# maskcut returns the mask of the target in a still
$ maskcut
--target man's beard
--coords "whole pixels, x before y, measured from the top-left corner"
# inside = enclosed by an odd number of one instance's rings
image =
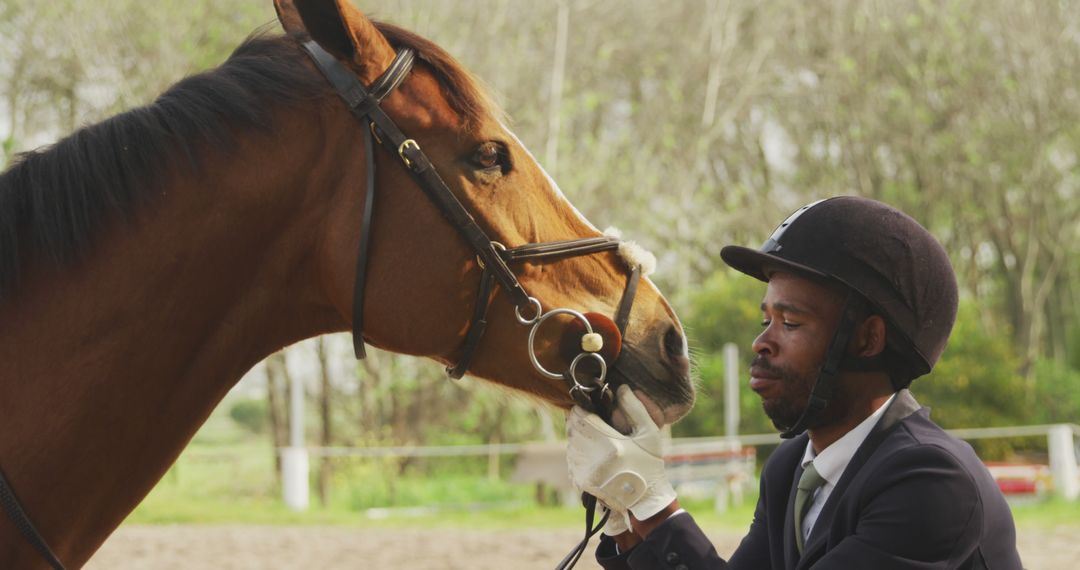
[[[783,387],[783,394],[778,398],[762,399],[763,409],[776,428],[781,431],[786,431],[795,425],[806,410],[811,394],[819,376],[820,366],[815,366],[808,372],[801,373],[791,369],[772,365],[763,355],[757,355],[752,363],[752,367],[761,369],[777,377]],[[843,406],[837,406],[836,402],[844,397],[841,385],[835,385],[833,396],[826,408],[814,418],[811,418],[806,427],[813,428],[828,424]]]

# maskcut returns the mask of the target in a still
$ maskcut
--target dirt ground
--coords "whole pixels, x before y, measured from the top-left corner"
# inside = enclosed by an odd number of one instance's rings
[[[580,538],[579,531],[572,529],[515,530],[493,531],[433,529],[415,530],[381,530],[325,527],[207,526],[126,526],[117,531],[86,567],[91,570],[302,569],[414,568],[436,570],[465,569],[551,569]],[[1080,527],[1064,527],[1051,530],[1019,530],[1019,549],[1028,570],[1074,570],[1080,560]],[[742,536],[728,532],[709,532],[721,554],[732,552]],[[599,569],[591,557],[595,540],[577,568]]]

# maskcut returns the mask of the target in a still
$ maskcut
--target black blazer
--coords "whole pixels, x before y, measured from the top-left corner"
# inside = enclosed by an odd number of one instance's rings
[[[800,464],[809,437],[805,434],[785,442],[769,457],[761,476],[759,500],[749,532],[728,562],[721,558],[689,514],[676,515],[655,529],[642,544],[627,552],[616,556],[613,539],[603,536],[596,558],[605,569],[652,569],[729,568],[742,570],[867,569],[943,570],[948,569],[1021,569],[1011,512],[992,477],[969,445],[950,436],[929,419],[929,409],[922,408],[907,390],[902,390],[854,456],[827,500],[806,543],[804,555],[800,558],[794,542],[793,511],[795,484],[803,471]]]

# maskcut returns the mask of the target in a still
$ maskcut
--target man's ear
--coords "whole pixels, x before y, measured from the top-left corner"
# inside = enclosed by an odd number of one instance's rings
[[[853,356],[861,358],[869,358],[877,356],[884,351],[886,344],[887,327],[883,318],[878,315],[872,315],[858,324],[849,347],[849,352]]]

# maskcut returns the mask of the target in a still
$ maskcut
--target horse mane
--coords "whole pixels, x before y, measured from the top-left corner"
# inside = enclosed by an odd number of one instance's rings
[[[59,269],[78,262],[95,244],[96,237],[117,221],[130,221],[138,209],[160,195],[170,157],[183,156],[198,170],[201,155],[209,150],[229,153],[234,146],[236,134],[245,130],[272,130],[272,108],[326,96],[331,92],[328,82],[310,67],[307,56],[295,46],[299,38],[282,36],[269,37],[260,29],[246,39],[220,67],[185,78],[170,87],[151,104],[126,111],[94,125],[83,127],[52,145],[18,155],[12,166],[0,175],[0,303],[18,286],[20,270],[30,263],[50,263]],[[378,22],[374,23],[394,47],[411,47],[440,83],[444,97],[471,130],[485,113],[498,112],[477,80],[435,43],[396,26]]]

